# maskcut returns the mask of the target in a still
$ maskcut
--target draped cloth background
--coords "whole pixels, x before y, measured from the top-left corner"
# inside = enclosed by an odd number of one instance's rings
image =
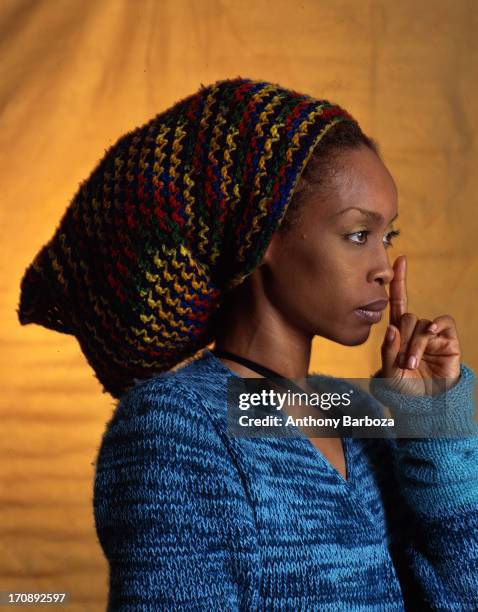
[[[473,0],[368,0],[301,0],[101,0],[3,0],[0,6],[1,77],[0,84],[1,256],[0,311],[1,315],[2,435],[0,453],[2,480],[0,505],[1,591],[65,591],[71,594],[70,610],[105,610],[107,587],[107,565],[95,536],[92,506],[94,464],[104,426],[114,407],[114,400],[102,393],[74,338],[33,325],[21,328],[16,317],[20,278],[39,248],[51,237],[68,202],[104,152],[121,134],[143,123],[179,99],[220,78],[239,76],[269,80],[343,105],[378,142],[399,189],[399,223],[402,234],[390,257],[406,252],[409,263],[409,309],[424,318],[450,313],[457,322],[465,362],[477,371],[478,215],[477,133],[478,129],[478,4]],[[344,377],[369,377],[380,365],[380,347],[387,319],[372,328],[368,343],[358,347],[343,347],[316,337],[310,369]]]

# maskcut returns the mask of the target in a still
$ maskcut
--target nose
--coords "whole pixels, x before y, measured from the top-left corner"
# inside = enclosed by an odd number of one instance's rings
[[[371,278],[369,279],[377,283],[382,286],[388,284],[392,281],[394,275],[394,271],[392,266],[389,261],[388,257],[385,253],[385,257],[381,257],[379,261],[375,260],[373,267],[371,271]]]

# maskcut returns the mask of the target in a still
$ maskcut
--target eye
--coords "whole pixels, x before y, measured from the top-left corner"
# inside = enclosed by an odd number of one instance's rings
[[[386,247],[394,246],[393,245],[391,241],[390,242],[391,238],[398,237],[400,234],[400,230],[395,230],[391,231],[386,234],[387,238]]]
[[[356,236],[364,235],[365,237],[371,232],[367,230],[361,230],[363,231],[356,232],[349,234],[346,235],[346,238],[350,239],[351,237]],[[351,240],[351,242],[355,242],[357,244],[365,244],[365,242],[356,242],[355,240]]]
[[[362,245],[366,244],[366,238],[370,232],[369,230],[364,230],[360,231],[345,235],[347,236],[345,237],[356,244]],[[396,237],[400,235],[400,230],[393,230],[386,234],[385,244],[386,248],[393,246],[392,241],[391,243],[391,238]],[[358,242],[350,239],[354,236],[365,236],[365,241]]]

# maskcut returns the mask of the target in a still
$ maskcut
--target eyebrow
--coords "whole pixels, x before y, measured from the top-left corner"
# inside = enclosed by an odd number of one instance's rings
[[[344,209],[333,215],[332,214],[332,218],[336,216],[340,215],[352,209],[357,210],[362,213],[362,215],[372,221],[379,222],[384,222],[384,217],[380,213],[359,207],[352,206]],[[397,219],[398,213],[392,218],[391,222]]]

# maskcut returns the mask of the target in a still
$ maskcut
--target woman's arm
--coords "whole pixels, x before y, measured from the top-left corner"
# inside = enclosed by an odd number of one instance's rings
[[[98,537],[110,568],[108,609],[117,612],[129,610],[250,610],[256,607],[260,566],[254,515],[238,470],[202,404],[188,388],[181,389],[176,382],[158,378],[137,385],[122,398],[104,434],[97,461],[94,500],[95,521]]]
[[[425,397],[405,396],[387,389],[379,379],[371,379],[370,392],[391,410],[392,416],[407,412],[408,418],[412,418],[414,409],[417,414],[433,414],[433,427],[440,429],[436,412],[431,410],[432,404],[443,400],[442,428],[468,423],[470,434],[461,438],[408,438],[376,440],[383,452],[380,458],[380,469],[391,538],[390,546],[406,601],[410,610],[426,604],[434,610],[478,610],[478,425],[475,420],[474,388],[477,380],[471,369],[462,364],[458,384],[441,396]]]

